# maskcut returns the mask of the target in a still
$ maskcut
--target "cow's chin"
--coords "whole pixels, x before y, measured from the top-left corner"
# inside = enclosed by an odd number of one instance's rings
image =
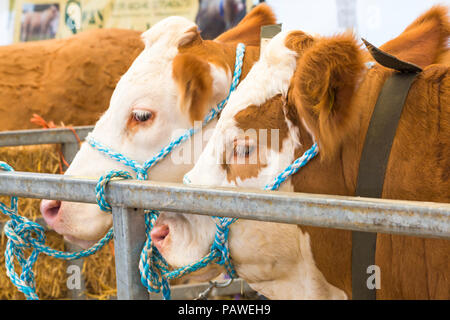
[[[99,241],[91,240],[83,240],[69,235],[65,235],[67,236],[64,236],[64,240],[81,248],[85,250],[90,248],[98,242]]]
[[[163,212],[156,222],[155,227],[165,225],[168,227],[169,232],[163,241],[159,242],[156,246],[169,265],[174,268],[178,268],[195,263],[206,256],[209,252],[214,239],[215,231],[215,223],[212,217],[196,215],[179,214]],[[217,271],[205,270],[210,268],[206,268],[202,271],[198,272],[199,277],[214,277]]]
[[[96,205],[83,203],[62,202],[57,218],[49,222],[49,227],[59,234],[63,236],[65,240],[82,248],[87,249],[91,247],[105,236],[112,226],[112,216],[111,214],[100,211]]]

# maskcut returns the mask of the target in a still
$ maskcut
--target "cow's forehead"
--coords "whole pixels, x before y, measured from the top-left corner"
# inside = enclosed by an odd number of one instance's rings
[[[124,76],[128,78],[127,80],[134,80],[139,81],[150,71],[155,70],[155,71],[167,68],[178,52],[178,47],[180,40],[185,36],[187,31],[192,30],[192,28],[196,28],[196,24],[183,17],[172,16],[160,21],[148,30],[142,33],[141,38],[145,45],[144,49],[135,60]]]
[[[178,46],[180,41],[188,30],[196,26],[194,23],[184,18],[183,17],[169,17],[157,23],[150,29],[143,33],[141,37],[145,44],[145,48],[135,60],[124,76],[129,81],[137,83],[146,83],[150,80],[159,80],[156,78],[171,76],[171,64],[173,60],[178,53]]]
[[[143,33],[141,37],[145,44],[145,48],[135,60],[120,80],[113,95],[113,102],[129,97],[134,99],[141,95],[148,96],[148,94],[159,99],[161,95],[166,94],[174,90],[174,84],[172,78],[172,64],[175,57],[179,52],[178,47],[179,42],[185,35],[186,31],[190,30],[196,26],[193,22],[181,17],[169,17],[157,23],[150,29]]]
[[[176,16],[171,16],[160,21],[148,30],[143,33],[141,37],[147,49],[157,43],[163,43],[169,47],[177,47],[179,43],[180,38],[184,35],[185,32],[194,27],[196,27],[195,23],[185,18]]]
[[[258,62],[253,67],[247,76],[231,96],[227,105],[224,109],[218,123],[218,128],[223,131],[228,130],[234,126],[240,126],[237,122],[236,115],[245,109],[263,105],[272,101],[277,101],[277,97],[281,97],[286,98],[289,87],[290,81],[295,71],[297,53],[286,46],[286,42],[291,32],[284,32],[279,34],[270,41]]]

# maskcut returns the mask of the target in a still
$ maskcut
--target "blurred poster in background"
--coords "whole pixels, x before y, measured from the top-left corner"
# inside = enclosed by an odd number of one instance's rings
[[[175,15],[185,17],[196,22],[199,26],[205,39],[211,39],[235,25],[242,19],[253,4],[254,0],[11,0],[9,6],[9,20],[13,20],[13,42],[22,42],[66,37],[87,30],[95,28],[113,28],[132,29],[144,31],[148,29],[153,25],[166,17]],[[6,12],[6,8],[0,7],[0,12]]]
[[[51,2],[53,3],[41,4],[24,3],[22,6],[20,24],[20,28],[18,34],[20,41],[26,42],[27,41],[31,41],[51,39],[55,38],[59,28],[60,16],[60,4],[56,2]]]

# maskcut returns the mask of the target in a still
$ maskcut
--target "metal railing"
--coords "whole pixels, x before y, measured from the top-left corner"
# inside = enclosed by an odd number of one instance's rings
[[[450,239],[450,204],[426,202],[372,199],[366,198],[250,190],[218,188],[206,188],[187,186],[179,184],[124,180],[126,181],[111,181],[108,185],[106,192],[107,201],[111,204],[115,234],[115,245],[118,299],[148,299],[148,294],[140,282],[138,267],[140,251],[145,240],[145,227],[143,209],[153,209],[195,214],[233,217],[254,220],[296,224],[370,232],[376,232]],[[89,179],[47,174],[15,172],[2,172],[0,176],[0,194],[20,197],[43,198],[90,203],[96,203],[95,193],[96,179]]]
[[[68,144],[77,143],[77,141],[72,130],[67,128],[55,128],[51,129],[44,129],[22,130],[0,132],[0,147],[32,145],[47,144]],[[89,132],[93,130],[94,126],[82,126],[73,128],[81,140],[85,139]]]

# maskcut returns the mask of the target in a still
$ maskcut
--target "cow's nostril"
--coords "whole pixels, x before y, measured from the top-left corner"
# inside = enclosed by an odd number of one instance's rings
[[[61,206],[61,201],[57,200],[42,200],[41,202],[40,209],[42,215],[43,215],[44,219],[49,226],[53,225],[56,218],[58,216],[59,210]]]
[[[157,225],[159,226],[155,226],[151,232],[151,238],[155,246],[159,249],[161,249],[164,239],[166,238],[169,233],[170,230],[168,225]]]

